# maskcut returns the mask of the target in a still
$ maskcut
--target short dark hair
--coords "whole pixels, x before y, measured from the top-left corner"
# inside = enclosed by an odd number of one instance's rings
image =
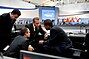
[[[10,13],[13,14],[17,14],[19,17],[21,15],[21,11],[20,13],[19,9],[15,9]]]
[[[44,19],[44,24],[45,26],[49,25],[49,26],[53,27],[53,24],[51,20],[50,19],[46,19],[45,21]]]
[[[33,18],[33,22],[34,24],[35,20],[40,20],[38,19],[40,18],[37,17]]]
[[[24,36],[27,31],[28,33],[28,28],[24,27],[25,28],[21,28],[20,33],[20,35]]]

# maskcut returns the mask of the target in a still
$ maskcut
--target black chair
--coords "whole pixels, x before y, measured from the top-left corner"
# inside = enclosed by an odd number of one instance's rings
[[[89,33],[87,33],[84,40],[85,40],[84,43],[84,49],[85,47],[84,51],[81,56],[82,56],[86,59],[88,59],[89,57],[88,55],[89,51],[89,47],[88,49],[89,45]]]

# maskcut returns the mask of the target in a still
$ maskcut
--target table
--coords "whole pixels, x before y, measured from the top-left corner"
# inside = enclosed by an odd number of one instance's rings
[[[17,58],[6,57],[8,56],[3,56],[3,58],[0,56],[0,59],[16,59]]]

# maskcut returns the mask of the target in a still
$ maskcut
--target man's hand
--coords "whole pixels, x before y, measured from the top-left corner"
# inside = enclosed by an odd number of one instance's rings
[[[28,51],[33,51],[34,49],[30,44],[28,47]]]
[[[39,40],[39,44],[43,44],[44,42],[44,40]]]
[[[44,38],[45,39],[47,39],[49,35],[47,34],[49,33],[45,33]]]

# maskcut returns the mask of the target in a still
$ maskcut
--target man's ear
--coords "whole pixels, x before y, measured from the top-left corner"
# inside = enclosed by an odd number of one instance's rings
[[[26,35],[28,33],[26,32],[23,34]]]

